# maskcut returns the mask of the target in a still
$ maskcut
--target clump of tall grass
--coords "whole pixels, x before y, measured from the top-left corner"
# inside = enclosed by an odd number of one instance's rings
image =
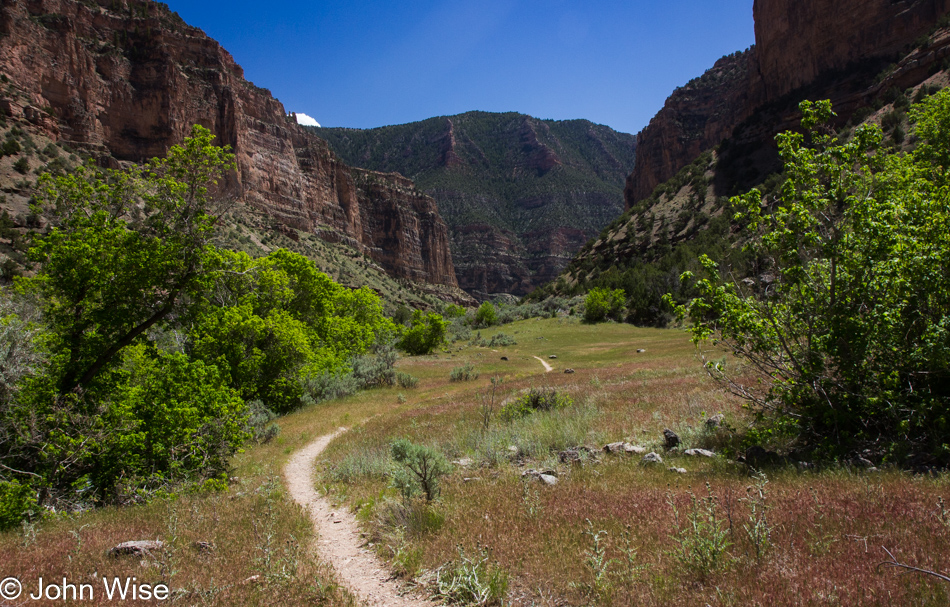
[[[501,605],[508,590],[508,573],[497,565],[490,563],[487,551],[481,549],[472,557],[466,556],[464,549],[459,545],[457,558],[451,562],[444,565],[437,570],[437,592],[447,603],[452,604],[485,606],[490,605]]]
[[[479,376],[479,372],[475,370],[473,364],[467,364],[463,366],[453,368],[450,374],[450,381],[455,382],[476,380]]]
[[[551,411],[568,407],[573,404],[573,399],[568,395],[553,389],[545,389],[531,388],[503,406],[500,412],[501,419],[507,422],[524,417],[538,411]]]

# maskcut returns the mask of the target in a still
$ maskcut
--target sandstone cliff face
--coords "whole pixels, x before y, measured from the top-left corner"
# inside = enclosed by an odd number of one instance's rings
[[[296,124],[269,92],[246,81],[230,54],[197,28],[189,27],[160,4],[138,0],[5,0],[0,11],[0,69],[27,98],[6,104],[34,114],[52,138],[95,153],[103,162],[140,161],[165,153],[170,145],[180,142],[194,124],[201,124],[217,135],[217,143],[231,145],[236,155],[237,169],[227,184],[234,194],[288,227],[338,236],[379,262],[390,274],[411,280],[457,287],[448,241],[448,228],[439,215],[435,201],[398,176],[354,170],[335,158],[324,141]]]
[[[754,6],[756,45],[745,53],[722,59],[702,77],[675,92],[638,138],[637,161],[624,189],[627,208],[650,195],[654,188],[672,177],[700,153],[733,136],[740,144],[754,147],[769,145],[775,133],[797,124],[796,100],[830,98],[839,116],[846,120],[852,110],[865,104],[885,86],[910,86],[923,80],[913,65],[883,82],[875,81],[876,72],[899,57],[916,38],[931,31],[940,17],[950,11],[950,0],[756,0]],[[924,54],[919,60],[931,64],[935,56]]]
[[[720,59],[707,73],[675,91],[667,100],[663,108],[638,136],[636,161],[633,172],[628,177],[624,193],[627,208],[650,194],[656,186],[672,177],[679,169],[701,153],[728,137],[738,122],[748,117],[752,108],[750,84],[755,68],[752,49]]]
[[[854,63],[875,57],[891,56],[902,51],[920,35],[930,30],[941,16],[950,10],[950,0],[797,0],[756,0],[753,7],[756,39],[756,61],[764,90],[764,102],[771,101],[814,81],[825,72],[843,69]]]

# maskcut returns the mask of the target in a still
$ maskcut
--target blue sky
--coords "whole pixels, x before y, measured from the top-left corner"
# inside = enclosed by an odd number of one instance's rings
[[[674,89],[700,74],[722,56],[753,44],[752,0],[467,0],[420,0],[409,2],[373,0],[324,1],[170,0],[166,3],[192,25],[199,27],[229,50],[254,84],[270,89],[289,111],[304,112],[324,125],[364,128],[403,123],[473,110],[521,112],[542,118],[564,119],[583,118],[634,134],[644,127]]]

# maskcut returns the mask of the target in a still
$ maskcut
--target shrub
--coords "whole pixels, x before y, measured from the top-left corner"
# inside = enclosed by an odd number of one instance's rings
[[[486,606],[491,605],[501,605],[508,589],[508,574],[498,566],[490,564],[487,553],[483,548],[475,558],[466,557],[463,547],[459,546],[457,559],[440,567],[436,573],[438,594],[450,604]]]
[[[414,388],[418,385],[419,379],[407,373],[401,372],[397,372],[396,378],[397,382],[400,387],[409,389]]]
[[[0,531],[4,531],[18,525],[36,505],[35,490],[28,485],[22,485],[14,479],[13,481],[0,481]]]
[[[13,169],[22,174],[25,174],[29,172],[30,168],[28,159],[25,157],[21,157],[13,163]]]
[[[15,155],[19,153],[22,149],[18,141],[12,138],[7,138],[4,142],[0,147],[0,157],[10,155]]]
[[[475,314],[474,320],[476,328],[483,328],[491,326],[497,323],[498,319],[496,308],[491,302],[485,302],[480,305]]]
[[[247,426],[253,440],[259,443],[264,443],[268,442],[280,434],[280,426],[276,423],[271,423],[278,415],[268,408],[259,400],[247,402],[248,414]]]
[[[622,289],[609,290],[604,288],[595,288],[590,290],[585,300],[585,308],[584,317],[585,321],[592,323],[601,322],[609,318],[615,320],[619,321],[624,308],[625,300],[625,295]]]
[[[396,385],[397,378],[394,366],[398,355],[391,346],[379,347],[374,356],[361,356],[354,359],[352,373],[361,388],[367,388],[388,387]]]
[[[440,478],[451,471],[451,466],[444,456],[434,448],[413,443],[406,439],[398,439],[391,446],[391,454],[394,460],[403,466],[393,474],[393,484],[403,495],[407,500],[421,493],[427,501],[432,501],[438,497],[440,490]]]
[[[411,355],[422,355],[429,354],[444,342],[447,330],[447,324],[441,315],[434,313],[429,313],[423,316],[421,311],[416,310],[413,314],[410,328],[404,332],[402,337],[397,344],[398,347]]]
[[[450,381],[454,382],[475,380],[479,377],[479,373],[474,368],[473,364],[469,364],[462,366],[453,368],[450,374]]]
[[[508,346],[517,344],[516,340],[511,336],[504,333],[498,333],[489,340],[487,344],[488,347],[497,347]]]
[[[685,570],[703,582],[713,574],[729,565],[731,560],[727,550],[731,544],[727,539],[729,528],[719,515],[715,497],[710,493],[701,499],[690,493],[690,509],[683,521],[670,494],[666,499],[672,510],[677,534],[674,539],[676,546],[671,554]]]
[[[301,400],[304,405],[311,405],[326,401],[345,397],[355,393],[363,387],[360,381],[351,373],[342,374],[327,372],[316,375],[304,377],[301,381],[302,396]]]
[[[573,405],[573,399],[568,395],[553,389],[541,389],[531,388],[501,408],[500,415],[502,420],[508,422],[528,415],[536,411],[550,411],[564,408]]]
[[[788,176],[775,211],[766,215],[757,189],[730,201],[740,211],[752,248],[771,279],[768,288],[749,293],[721,277],[716,264],[704,255],[701,259],[707,277],[696,283],[698,297],[682,309],[693,320],[693,340],[699,345],[712,342],[747,360],[742,379],[708,360],[706,370],[755,407],[761,432],[785,431],[820,457],[844,457],[867,450],[879,459],[903,459],[921,453],[945,465],[950,461],[950,423],[947,386],[950,381],[950,277],[945,270],[950,253],[946,166],[950,166],[950,91],[944,90],[910,110],[919,142],[913,153],[889,155],[882,147],[883,133],[875,125],[864,125],[844,144],[821,128],[832,115],[830,102],[802,102],[803,128],[811,133],[809,145],[802,133],[786,132],[777,138]]]

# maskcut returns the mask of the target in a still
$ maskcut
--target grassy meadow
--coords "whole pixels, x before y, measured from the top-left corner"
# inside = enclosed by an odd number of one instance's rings
[[[923,476],[888,470],[774,468],[759,476],[727,457],[693,458],[682,453],[692,446],[720,451],[736,445],[730,430],[748,423],[740,403],[706,377],[684,332],[640,328],[619,324],[584,325],[572,318],[526,320],[481,332],[482,340],[503,331],[518,343],[494,348],[459,341],[436,355],[401,359],[398,368],[420,379],[415,387],[376,389],[281,417],[279,437],[240,454],[229,490],[54,518],[0,536],[0,575],[18,575],[31,590],[37,578],[81,580],[130,575],[171,586],[174,602],[187,605],[345,605],[354,603],[312,551],[313,532],[304,511],[290,502],[279,473],[288,456],[311,440],[341,426],[349,428],[322,456],[314,483],[353,510],[365,526],[366,540],[401,575],[436,588],[439,576],[463,563],[483,563],[479,572],[505,589],[505,605],[900,605],[941,606],[950,603],[950,583],[881,566],[888,548],[900,562],[935,571],[950,570],[950,482],[947,476]],[[440,499],[432,503],[403,499],[391,485],[390,443],[401,437],[436,448],[456,464],[442,482]],[[549,388],[572,397],[573,405],[504,422],[499,414],[503,403],[530,388]],[[168,549],[144,558],[109,557],[108,550],[122,541],[160,538]],[[663,464],[641,465],[641,454],[606,455],[603,445],[622,440],[662,454]],[[684,443],[675,452],[663,450],[663,429],[675,430]],[[557,474],[552,487],[522,472],[531,469]],[[471,364],[475,379],[451,381],[452,370]],[[559,452],[584,446],[577,463],[560,461]],[[705,419],[723,412],[726,429],[708,429]],[[492,376],[501,378],[492,398]],[[536,356],[552,365],[547,374]]]

